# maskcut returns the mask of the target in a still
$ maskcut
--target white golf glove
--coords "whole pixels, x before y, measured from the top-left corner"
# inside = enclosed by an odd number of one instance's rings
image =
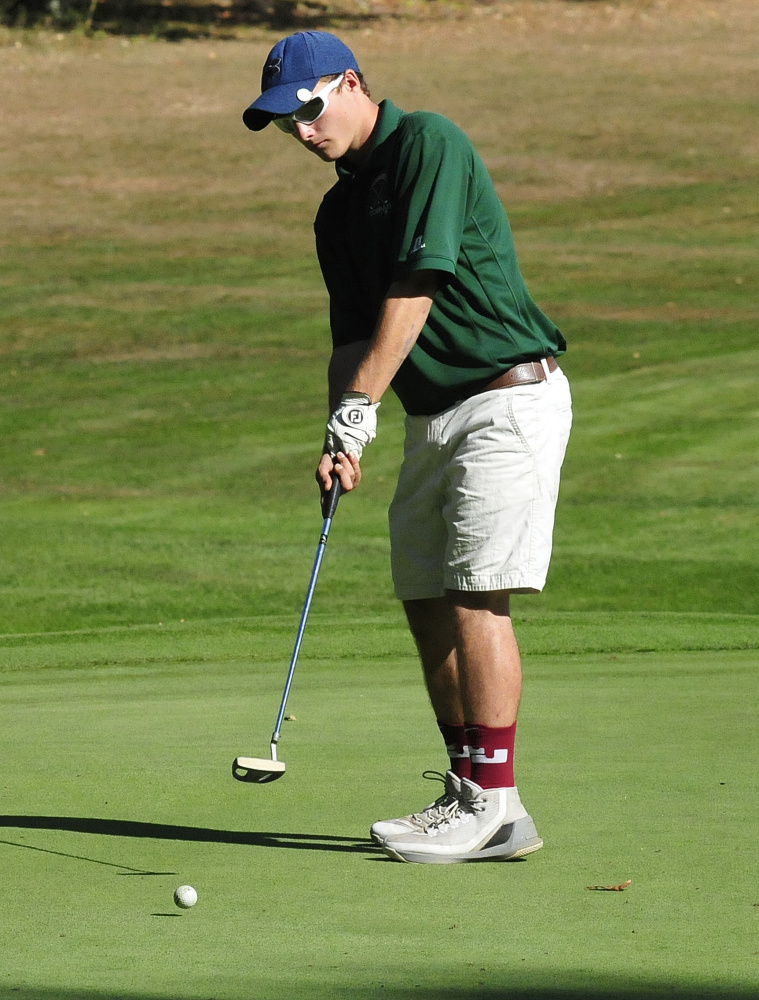
[[[364,447],[376,437],[377,425],[376,411],[381,403],[373,403],[367,393],[347,392],[342,397],[339,405],[331,416],[327,425],[324,448],[325,452],[334,457],[339,450],[346,454],[355,453],[360,459]]]

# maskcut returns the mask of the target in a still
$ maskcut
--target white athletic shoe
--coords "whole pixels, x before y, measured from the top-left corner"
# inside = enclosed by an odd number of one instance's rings
[[[533,821],[522,805],[516,788],[483,789],[469,779],[461,779],[459,796],[446,807],[441,815],[423,829],[414,829],[390,837],[380,846],[394,860],[421,863],[454,863],[488,859],[505,860],[518,858],[539,850],[544,844],[538,836]]]
[[[460,780],[450,769],[444,776],[437,772],[425,772],[425,776],[436,776],[443,779],[445,783],[445,790],[442,795],[420,812],[395,819],[375,822],[370,829],[371,836],[378,844],[382,845],[388,837],[406,833],[423,831],[431,824],[444,817],[451,805],[457,802],[461,784]]]

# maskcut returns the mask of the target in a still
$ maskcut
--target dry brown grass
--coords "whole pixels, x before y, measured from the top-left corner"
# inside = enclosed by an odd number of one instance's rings
[[[436,109],[449,115],[471,134],[491,169],[506,204],[538,200],[555,201],[633,186],[677,185],[748,174],[759,151],[748,104],[759,66],[759,4],[747,0],[584,3],[521,1],[447,10],[449,14],[416,22],[393,20],[341,33],[355,49],[377,99],[389,95],[402,107]],[[278,134],[252,135],[241,125],[240,111],[258,92],[260,66],[275,35],[253,30],[244,41],[169,44],[145,40],[4,33],[0,68],[0,103],[3,239],[54,242],[118,234],[120,238],[154,244],[195,242],[266,247],[269,254],[308,251],[312,213],[331,176],[330,168],[306,161],[301,150]],[[745,114],[745,129],[734,117]]]

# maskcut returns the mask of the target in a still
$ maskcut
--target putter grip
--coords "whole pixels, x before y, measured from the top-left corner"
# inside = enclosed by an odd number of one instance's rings
[[[342,486],[340,481],[337,477],[333,475],[332,480],[332,487],[330,491],[322,493],[322,512],[324,519],[333,518],[337,507],[338,501],[342,491]]]

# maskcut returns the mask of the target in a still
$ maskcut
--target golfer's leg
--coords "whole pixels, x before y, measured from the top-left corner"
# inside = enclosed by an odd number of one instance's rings
[[[511,725],[516,720],[522,687],[521,658],[511,622],[508,591],[474,592],[449,591],[445,597],[403,602],[408,621],[419,652],[430,701],[438,719],[455,725],[471,719],[491,727]]]
[[[387,855],[396,859],[421,863],[520,858],[541,848],[542,842],[513,782],[514,736],[521,689],[521,667],[519,653],[511,625],[508,591],[482,592],[447,591],[445,597],[431,602],[406,602],[406,611],[421,654],[431,699],[439,712],[453,705],[452,688],[460,691],[471,770],[470,780],[453,775],[446,780],[451,802],[444,812],[432,813],[432,822],[385,838],[381,843]]]
[[[410,629],[417,645],[429,698],[438,721],[453,726],[464,724],[464,713],[460,695],[456,646],[456,628],[449,597],[403,601]]]
[[[416,642],[430,699],[449,759],[449,769],[459,778],[468,778],[472,775],[467,733],[459,686],[455,623],[448,596],[438,598],[406,601],[404,605],[411,630]]]
[[[509,591],[473,592],[448,591],[443,598],[405,602],[406,613],[419,650],[428,691],[449,755],[452,769],[460,777],[470,777],[483,787],[512,787],[514,783],[514,755],[517,715],[521,694],[522,676],[520,656],[509,612]]]
[[[417,645],[430,698],[445,744],[449,759],[444,795],[422,811],[396,819],[379,821],[371,826],[373,840],[382,844],[395,835],[421,831],[439,815],[438,808],[452,803],[459,790],[456,781],[462,777],[468,777],[470,772],[466,734],[458,689],[455,641],[455,633],[448,600],[444,598],[406,600],[404,606],[411,630]]]
[[[465,720],[493,728],[510,726],[516,721],[521,694],[522,682],[521,658],[510,618],[509,591],[478,592],[448,591],[447,595],[450,616],[455,630],[456,658],[458,686]]]

